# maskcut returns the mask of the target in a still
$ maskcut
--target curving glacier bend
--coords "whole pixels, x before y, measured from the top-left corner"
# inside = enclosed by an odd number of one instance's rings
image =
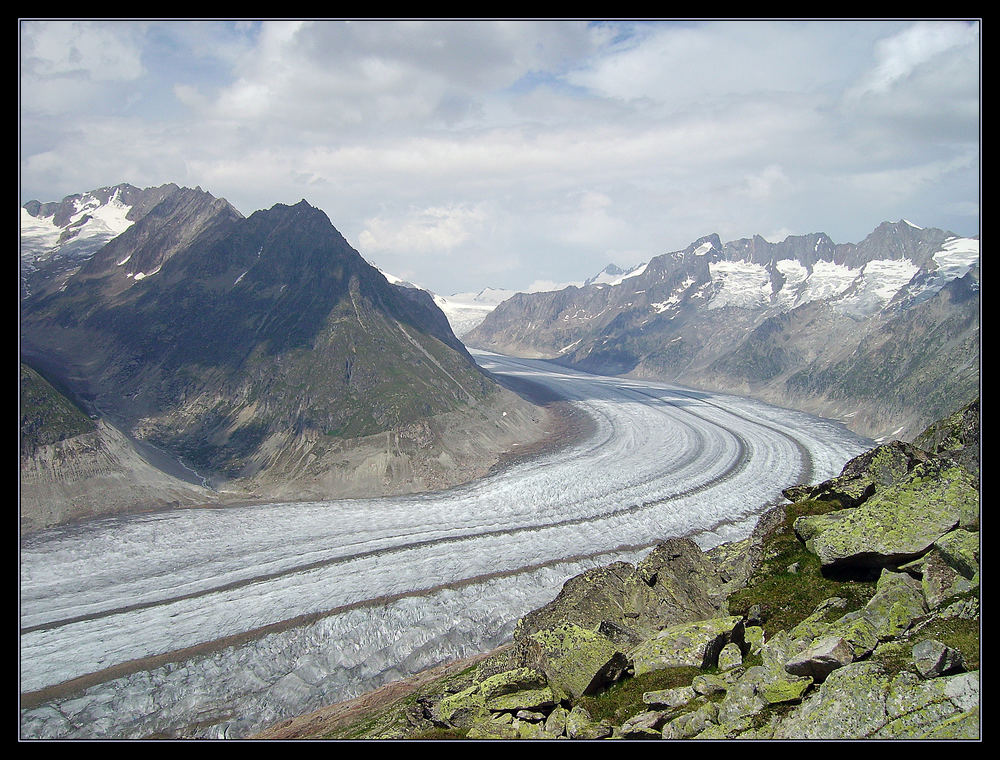
[[[791,484],[827,479],[871,443],[833,422],[738,397],[695,391],[670,384],[587,375],[547,363],[476,353],[485,369],[543,384],[593,417],[596,429],[589,439],[471,484],[441,492],[392,498],[186,510],[97,520],[30,536],[21,545],[21,737],[126,738],[149,736],[244,736],[273,722],[354,696],[438,663],[490,649],[508,639],[518,617],[552,599],[566,579],[591,567],[622,559],[634,563],[661,539],[690,535],[704,548],[747,535],[757,516]]]

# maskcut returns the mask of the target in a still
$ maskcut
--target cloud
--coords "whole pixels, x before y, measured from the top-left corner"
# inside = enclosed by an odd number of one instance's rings
[[[33,22],[22,24],[21,182],[24,199],[54,200],[73,192],[123,181],[145,186],[170,182],[206,188],[246,213],[303,198],[325,211],[346,237],[392,271],[440,292],[473,291],[484,285],[523,288],[525,282],[576,282],[608,264],[642,261],[715,231],[727,240],[768,230],[825,231],[838,241],[858,240],[884,219],[917,218],[934,227],[933,209],[978,209],[979,46],[977,25],[882,21],[840,22],[323,21],[193,22]],[[976,216],[952,216],[962,234],[977,232]]]
[[[946,53],[961,49],[977,49],[979,42],[979,22],[921,22],[878,42],[875,48],[876,66],[848,93],[852,97],[884,94],[927,64]]]
[[[131,23],[105,24],[77,21],[21,21],[21,107],[27,111],[51,115],[68,113],[91,106],[95,99],[108,99],[122,83],[135,81],[146,72],[141,59],[141,29]]]
[[[488,215],[482,206],[459,205],[450,207],[434,207],[412,210],[402,217],[368,219],[358,241],[365,251],[375,253],[386,252],[430,254],[447,254],[481,232],[488,221]]]

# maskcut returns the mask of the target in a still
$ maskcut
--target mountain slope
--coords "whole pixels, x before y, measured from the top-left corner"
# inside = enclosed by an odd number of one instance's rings
[[[20,371],[20,478],[19,487],[21,532],[25,533],[76,519],[127,511],[204,503],[211,498],[207,489],[185,482],[162,471],[150,463],[123,434],[102,420],[92,420],[34,370],[22,363]]]
[[[549,358],[588,371],[665,379],[712,389],[745,394],[822,414],[844,418],[857,432],[872,436],[913,434],[953,404],[971,399],[978,384],[979,241],[902,222],[882,224],[859,244],[836,244],[823,233],[791,237],[773,244],[758,236],[723,244],[716,234],[700,238],[682,251],[661,255],[610,284],[572,287],[553,293],[518,294],[500,306],[464,338],[469,345],[522,356]],[[925,385],[934,382],[931,405]]]
[[[332,452],[335,443],[402,429],[442,414],[463,412],[470,416],[481,404],[499,418],[498,396],[527,426],[525,437],[541,432],[541,416],[536,408],[501,390],[478,368],[427,294],[394,287],[354,251],[321,212],[303,201],[293,206],[278,205],[244,219],[227,203],[197,189],[172,193],[95,254],[59,288],[45,288],[22,302],[22,352],[101,413],[135,436],[183,457],[195,470],[225,478],[253,478],[256,490],[268,481],[263,471],[283,456],[282,479],[294,479],[309,461]],[[498,451],[515,431],[507,429],[491,446]],[[290,454],[297,453],[301,465],[287,469]]]

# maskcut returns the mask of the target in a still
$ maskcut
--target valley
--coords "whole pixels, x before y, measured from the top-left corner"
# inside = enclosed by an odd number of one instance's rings
[[[437,664],[490,649],[508,639],[517,618],[550,599],[568,577],[617,558],[633,559],[667,536],[693,536],[703,548],[745,536],[764,507],[781,498],[782,487],[829,477],[870,442],[832,422],[732,396],[697,392],[671,384],[595,376],[539,362],[481,353],[475,357],[490,372],[543,386],[595,421],[590,436],[562,450],[511,465],[491,477],[441,492],[400,497],[184,510],[106,518],[40,532],[22,540],[21,668],[24,733],[40,737],[241,736],[288,716],[361,693]]]

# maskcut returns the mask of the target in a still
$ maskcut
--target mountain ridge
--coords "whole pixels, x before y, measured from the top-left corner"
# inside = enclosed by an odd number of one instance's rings
[[[308,471],[308,497],[344,493],[374,495],[409,488],[422,490],[485,472],[512,442],[527,442],[543,437],[549,413],[500,387],[477,365],[427,294],[393,286],[351,247],[323,212],[303,200],[293,205],[279,204],[245,218],[228,203],[199,189],[180,188],[169,193],[139,219],[69,272],[45,280],[46,270],[38,269],[37,288],[21,304],[22,356],[86,401],[89,411],[109,418],[130,435],[180,456],[191,467],[227,485],[228,499],[273,494],[296,498],[294,483]],[[360,480],[340,471],[356,455],[343,452],[347,441],[377,458],[358,454],[378,476]],[[387,451],[373,436],[413,429],[423,444]],[[443,431],[427,422],[443,415],[468,434],[469,441],[444,443]],[[270,479],[267,469],[281,458],[282,465]]]
[[[886,345],[887,333],[905,334],[918,343],[917,324],[930,334],[943,323],[956,333],[939,340],[950,352],[937,358],[933,376],[953,387],[939,395],[948,398],[969,397],[978,383],[978,343],[979,241],[932,228],[923,229],[903,220],[882,223],[859,244],[835,244],[824,232],[790,237],[773,244],[758,235],[723,244],[717,233],[701,237],[682,250],[659,255],[613,284],[570,287],[551,293],[518,294],[499,306],[464,339],[474,347],[533,358],[546,358],[584,371],[666,380],[718,391],[739,393],[847,421],[855,431],[874,437],[907,431],[913,434],[946,410],[941,407],[922,409],[923,396],[911,388],[905,403],[878,397],[878,392],[852,393],[850,388],[878,359],[873,346]],[[913,387],[915,374],[927,370],[931,358],[923,348],[922,369],[899,366],[893,381]],[[948,381],[944,367],[971,364],[977,370],[965,373],[958,384]],[[866,414],[849,418],[851,404],[866,409]],[[844,363],[854,354],[854,369]]]

